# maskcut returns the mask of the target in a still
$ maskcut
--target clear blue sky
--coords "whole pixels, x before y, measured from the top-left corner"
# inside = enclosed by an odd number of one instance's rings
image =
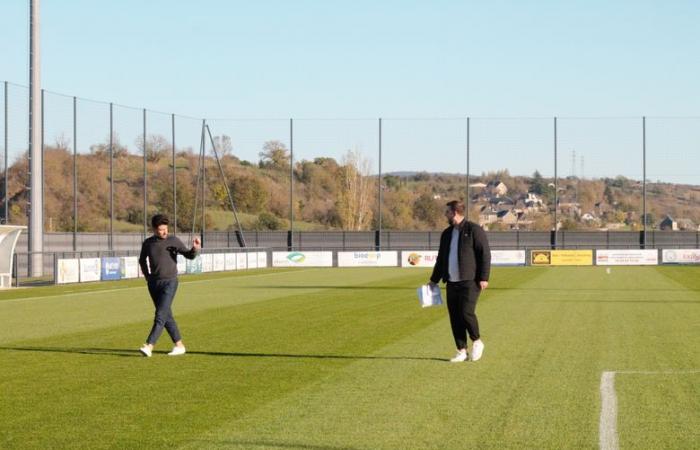
[[[116,1],[42,0],[42,84],[46,90],[157,110],[210,118],[388,118],[485,117],[584,117],[699,116],[700,94],[700,2],[695,0],[645,1],[321,1],[246,1],[122,0]],[[443,150],[448,159],[462,151],[463,124],[450,131],[438,130],[441,125],[430,125],[422,137],[411,122],[385,125],[387,153],[384,170],[428,168],[464,172],[462,161],[449,167],[434,165],[419,149],[410,157],[416,161],[412,166],[399,148],[418,141],[441,142],[449,134],[454,148]],[[0,6],[0,79],[27,85],[28,0],[4,0]],[[628,168],[623,156],[618,163],[602,163],[611,150],[589,139],[588,123],[566,135],[567,125],[562,122],[561,175],[582,171],[588,176],[623,174],[634,176],[642,170]],[[475,119],[471,144],[502,142],[490,154],[472,158],[472,172],[512,166],[513,172],[552,172],[551,164],[531,164],[517,151],[519,131],[512,131],[510,123],[486,133]],[[521,150],[538,153],[535,158],[547,158],[551,150],[551,119],[545,119],[532,131],[528,124]],[[666,134],[682,138],[682,145],[659,151],[659,161],[671,159],[694,147],[696,136],[679,124],[680,131],[659,131],[658,142],[667,142]],[[374,120],[367,122],[365,131],[338,144],[372,152],[376,136]],[[634,120],[610,128],[625,131],[618,140],[628,142],[632,155],[637,149],[642,126]],[[658,175],[687,176],[679,163]],[[329,146],[337,137],[317,137]],[[585,160],[571,163],[573,150]],[[513,156],[521,162],[504,163],[501,158]],[[599,141],[612,142],[602,131]],[[503,148],[503,155],[493,158],[493,152]]]

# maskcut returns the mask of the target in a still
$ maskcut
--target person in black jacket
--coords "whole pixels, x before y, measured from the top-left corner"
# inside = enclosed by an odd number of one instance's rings
[[[445,214],[450,226],[442,232],[438,254],[430,282],[433,287],[441,280],[446,281],[447,304],[453,336],[457,347],[457,355],[450,361],[455,362],[466,361],[469,357],[467,350],[467,333],[472,342],[472,350],[471,361],[478,361],[483,353],[484,345],[480,338],[479,326],[475,311],[479,293],[487,288],[490,271],[491,254],[486,234],[478,224],[466,220],[464,216],[465,204],[455,200],[447,203]]]
[[[153,216],[151,222],[154,234],[143,242],[139,260],[140,267],[147,281],[148,289],[156,310],[153,325],[145,344],[138,350],[146,357],[150,357],[154,346],[165,328],[175,345],[172,351],[168,355],[175,356],[185,354],[186,350],[172,312],[171,308],[178,285],[177,274],[177,254],[181,254],[189,259],[194,259],[197,255],[201,246],[200,238],[194,238],[192,249],[187,249],[181,241],[176,237],[168,235],[169,220],[166,216],[158,214]]]

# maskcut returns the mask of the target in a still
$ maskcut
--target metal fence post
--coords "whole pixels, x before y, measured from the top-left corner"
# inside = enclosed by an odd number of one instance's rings
[[[382,118],[378,118],[378,180],[377,184],[378,192],[378,228],[375,237],[375,246],[377,251],[380,251],[382,243],[381,241],[382,221]]]
[[[173,207],[173,231],[175,235],[177,232],[177,192],[176,175],[177,171],[176,166],[176,155],[175,132],[175,114],[171,114],[171,119],[172,143],[172,167]]]
[[[647,244],[647,214],[646,199],[647,195],[646,190],[646,126],[646,118],[644,115],[642,118],[642,153],[643,175],[643,212],[642,216],[643,228],[642,244],[642,248],[646,248]]]
[[[289,251],[293,251],[293,225],[294,219],[293,196],[293,173],[294,155],[293,151],[294,147],[293,132],[293,120],[291,117],[289,122],[290,144],[290,180],[289,203],[289,220],[290,222],[287,239],[287,246]]]
[[[558,184],[557,161],[557,142],[558,138],[557,133],[557,117],[554,117],[553,127],[554,137],[554,181],[554,224],[552,238],[551,240],[552,248],[556,249],[557,245],[558,221],[557,211],[558,209]]]
[[[108,243],[108,249],[112,251],[113,245],[113,229],[114,207],[114,191],[113,168],[113,103],[109,103],[109,153],[109,168],[110,190],[110,198],[109,202],[110,206],[109,236]]]
[[[77,250],[78,215],[77,182],[78,171],[77,170],[77,100],[75,96],[73,98],[73,251]]]
[[[465,216],[468,221],[470,218],[470,167],[470,119],[471,118],[467,117],[466,122],[466,184],[465,201],[466,209]]]
[[[8,184],[8,83],[6,80],[4,83],[4,193],[4,223],[7,224],[9,220],[9,207]]]
[[[143,198],[144,206],[143,210],[144,222],[144,229],[143,233],[144,239],[148,234],[148,228],[147,195],[147,127],[147,113],[145,107],[143,110]]]

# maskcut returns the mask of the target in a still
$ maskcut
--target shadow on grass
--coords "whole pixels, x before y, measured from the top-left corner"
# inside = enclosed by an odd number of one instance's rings
[[[248,440],[214,440],[200,439],[198,440],[189,440],[184,442],[205,446],[209,446],[213,444],[217,445],[230,445],[241,446],[244,448],[270,448],[299,449],[322,450],[355,450],[355,447],[340,447],[324,445],[317,445],[289,442],[284,442],[266,441],[262,440],[258,441]]]
[[[363,286],[341,285],[266,285],[264,286],[256,285],[254,286],[239,286],[236,288],[263,289],[278,289],[291,290],[298,289],[296,290],[309,289],[327,289],[350,290],[406,290],[411,291],[419,286],[412,287],[400,286]]]
[[[445,358],[399,356],[374,356],[352,355],[328,355],[306,354],[270,353],[236,352],[198,351],[188,350],[187,355],[213,356],[220,357],[255,358],[283,358],[345,360],[394,360],[417,361],[449,361]],[[123,357],[144,357],[135,349],[86,348],[56,347],[0,347],[0,351],[43,352],[54,353],[65,353],[95,355],[103,355]],[[152,353],[165,355],[168,351],[155,351]]]
[[[495,291],[499,290],[506,291],[533,291],[556,292],[566,293],[577,292],[605,292],[607,293],[622,292],[626,293],[638,291],[680,292],[699,291],[696,289],[680,289],[658,288],[653,288],[645,287],[637,289],[620,289],[598,288],[553,288],[531,287],[492,287],[490,284],[487,291]]]

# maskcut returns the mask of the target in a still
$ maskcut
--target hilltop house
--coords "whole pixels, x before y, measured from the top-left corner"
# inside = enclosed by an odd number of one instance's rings
[[[670,231],[674,231],[678,230],[678,223],[670,216],[668,215],[659,223],[658,228],[661,230]]]

